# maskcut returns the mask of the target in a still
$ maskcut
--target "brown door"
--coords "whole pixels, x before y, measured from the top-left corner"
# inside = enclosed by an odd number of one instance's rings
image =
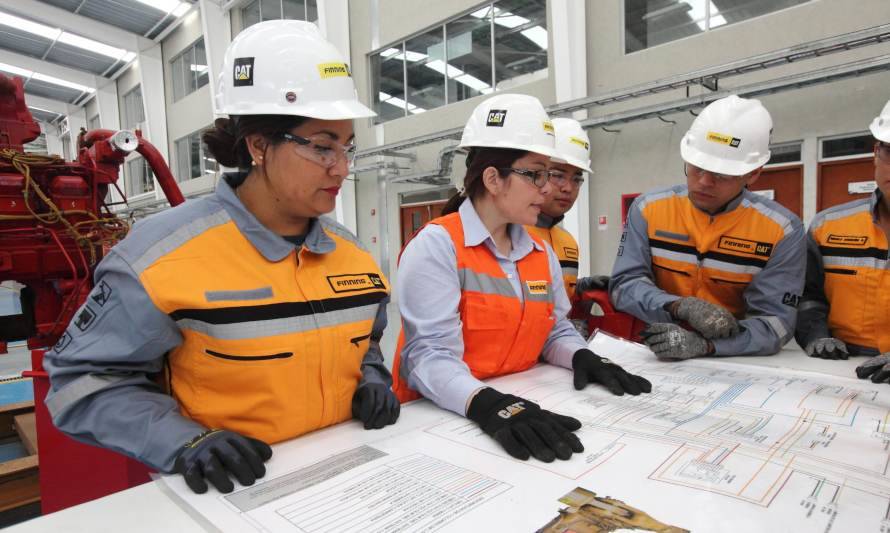
[[[401,224],[402,244],[403,248],[410,240],[416,231],[429,221],[440,216],[446,201],[440,201],[427,204],[418,204],[401,207]]]
[[[803,190],[803,165],[794,165],[764,169],[756,182],[748,188],[752,191],[773,191],[766,196],[772,195],[774,200],[794,213],[799,217],[802,217]]]
[[[865,158],[839,161],[824,162],[819,164],[819,171],[817,199],[817,205],[818,211],[856,199],[866,197],[870,193],[852,194],[848,193],[848,183],[873,181],[875,175],[874,158],[870,156]]]

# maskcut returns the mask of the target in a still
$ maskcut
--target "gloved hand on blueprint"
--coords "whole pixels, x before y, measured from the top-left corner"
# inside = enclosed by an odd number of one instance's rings
[[[643,377],[631,374],[618,365],[605,358],[598,356],[588,349],[580,349],[573,356],[572,365],[574,372],[574,386],[576,390],[582,390],[589,383],[600,383],[615,395],[622,395],[626,392],[632,395],[638,395],[642,392],[649,393],[652,387],[650,382]]]
[[[688,359],[709,354],[710,350],[708,341],[696,332],[689,331],[675,324],[661,323],[653,323],[639,333],[645,343],[655,354],[660,359]]]
[[[526,461],[531,455],[544,462],[552,462],[556,458],[567,460],[573,453],[581,453],[584,449],[579,439],[572,432],[581,428],[581,424],[577,419],[543,410],[535,403],[513,395],[503,394],[491,388],[484,388],[478,392],[471,402],[467,411],[467,418],[477,423],[485,433],[492,437],[513,457]]]
[[[739,326],[735,317],[727,310],[720,306],[695,297],[684,297],[670,304],[669,311],[673,317],[686,322],[706,339],[725,338],[739,334]]]
[[[812,341],[806,346],[805,351],[809,357],[837,360],[836,359],[848,360],[849,353],[845,343],[839,339],[830,337],[819,338]]]
[[[364,422],[364,429],[379,429],[396,422],[400,413],[400,404],[395,394],[388,386],[378,383],[365,383],[357,388],[352,398],[352,413],[353,417]]]
[[[867,360],[861,365],[856,368],[856,373],[859,379],[864,379],[870,377],[871,381],[875,383],[890,382],[890,351],[871,358]]]
[[[227,430],[216,429],[207,431],[199,435],[186,444],[174,464],[174,471],[180,473],[191,490],[198,494],[204,494],[208,489],[207,480],[221,493],[229,493],[235,488],[228,475],[234,476],[241,485],[248,486],[266,474],[264,463],[272,457],[272,448],[267,444],[259,440],[243,436]]]

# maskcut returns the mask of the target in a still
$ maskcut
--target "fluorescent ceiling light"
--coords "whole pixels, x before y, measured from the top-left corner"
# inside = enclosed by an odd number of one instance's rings
[[[454,66],[448,64],[447,69],[447,77],[484,94],[492,92],[490,85]],[[444,62],[440,60],[435,60],[424,65],[442,74],[446,74],[446,66]]]
[[[120,60],[128,62],[136,56],[132,52],[64,31],[60,29],[15,16],[7,13],[0,12],[0,24],[54,41],[58,41],[69,45]]]
[[[389,104],[404,110],[407,106],[408,111],[414,114],[424,113],[427,110],[411,104],[400,98],[395,97],[387,93],[381,91],[379,94],[379,98],[380,102]]]
[[[494,6],[494,24],[511,29],[530,23],[530,19],[525,18]],[[548,39],[547,30],[541,26],[534,26],[519,33],[534,43],[540,48],[544,50],[548,50]],[[486,8],[470,14],[474,17],[481,18],[488,16],[488,8]]]
[[[15,75],[26,78],[30,78],[33,74],[31,70],[24,69],[3,63],[0,63],[0,70]]]
[[[191,71],[195,72],[202,73],[202,74],[208,70],[208,66],[207,65],[195,64],[191,64],[190,67]]]
[[[30,105],[26,105],[29,109],[38,111],[55,115],[60,115],[60,113],[42,108],[36,106]]]
[[[190,4],[176,0],[137,0],[138,2],[151,7],[168,14],[171,14],[176,17],[180,17],[186,13],[191,8]]]
[[[72,82],[51,76],[46,75],[6,64],[0,62],[0,71],[2,71],[28,79],[33,79],[85,92],[94,93],[96,89]]]

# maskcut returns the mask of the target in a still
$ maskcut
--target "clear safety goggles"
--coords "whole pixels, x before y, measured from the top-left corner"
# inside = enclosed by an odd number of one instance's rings
[[[288,133],[280,133],[280,137],[293,143],[295,151],[298,155],[315,163],[325,168],[331,168],[341,160],[345,160],[348,166],[352,166],[357,150],[354,144],[345,145],[338,143],[326,135],[314,135],[308,138]]]
[[[710,175],[717,183],[723,184],[731,182],[742,176],[731,175],[712,172],[687,163],[684,166],[686,176],[696,179],[700,179],[706,175]]]
[[[585,180],[583,173],[579,172],[572,174],[557,170],[551,170],[549,173],[549,182],[558,187],[563,187],[568,184],[575,189],[580,189]]]

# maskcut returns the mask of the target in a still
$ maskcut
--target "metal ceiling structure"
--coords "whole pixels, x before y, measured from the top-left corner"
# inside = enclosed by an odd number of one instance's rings
[[[176,21],[178,15],[172,10],[166,12],[159,7],[152,7],[150,3],[160,6],[166,2],[141,2],[134,0],[43,0],[44,2],[66,10],[72,13],[84,16],[106,24],[114,26],[150,39],[155,39],[170,25]],[[187,3],[192,4],[194,0],[183,0]]]

